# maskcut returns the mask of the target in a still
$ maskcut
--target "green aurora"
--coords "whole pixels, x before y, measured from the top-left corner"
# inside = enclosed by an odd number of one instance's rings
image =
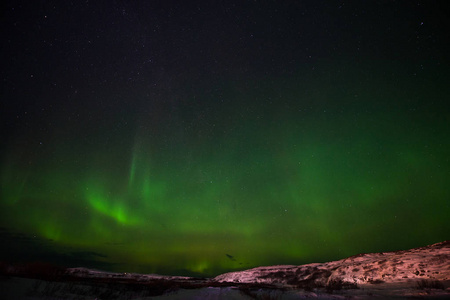
[[[209,102],[208,111],[188,110],[199,101],[189,94],[174,107],[159,103],[127,118],[140,120],[105,135],[102,122],[89,124],[98,129],[77,137],[58,135],[77,130],[79,124],[65,124],[65,130],[45,137],[43,142],[31,139],[32,132],[25,133],[12,143],[2,165],[2,226],[47,240],[61,249],[102,253],[100,260],[116,263],[109,267],[113,270],[211,275],[225,271],[281,263],[297,264],[341,258],[362,252],[395,250],[443,240],[449,232],[449,149],[447,121],[435,107],[427,107],[430,100],[445,96],[444,90],[429,96],[428,91],[439,83],[422,84],[412,90],[398,82],[391,84],[379,78],[364,85],[346,83],[348,76],[335,86],[321,86],[310,81],[307,88],[297,88],[306,81],[300,77],[295,80],[264,84],[244,90],[235,81],[219,90],[221,97],[206,92],[200,101]],[[154,123],[157,118],[163,119],[163,126]],[[24,146],[24,136],[32,140]],[[384,84],[382,92],[377,87]]]

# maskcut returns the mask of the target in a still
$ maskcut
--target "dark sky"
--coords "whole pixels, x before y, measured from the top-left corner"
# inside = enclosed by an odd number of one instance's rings
[[[447,240],[450,227],[449,95],[450,9],[445,1],[9,1],[2,5],[1,131],[0,166],[0,238],[7,242],[0,252],[3,261],[46,261],[73,266],[97,267],[110,270],[210,276],[226,271],[272,264],[298,264],[338,259],[359,253],[405,249]]]

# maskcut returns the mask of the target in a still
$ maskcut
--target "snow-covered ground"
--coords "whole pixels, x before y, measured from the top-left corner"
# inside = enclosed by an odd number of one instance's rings
[[[82,268],[73,268],[64,270],[56,276],[28,276],[8,267],[2,271],[4,275],[0,277],[0,299],[237,299],[303,299],[307,298],[326,299],[408,298],[413,297],[436,299],[450,299],[450,241],[424,247],[403,251],[381,253],[361,254],[337,261],[296,266],[291,265],[260,267],[238,272],[227,273],[208,279],[174,276],[163,276],[152,274],[114,273]]]

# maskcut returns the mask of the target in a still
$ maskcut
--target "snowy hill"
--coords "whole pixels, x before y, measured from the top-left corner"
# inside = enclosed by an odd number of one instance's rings
[[[152,274],[120,273],[107,272],[84,268],[73,268],[67,269],[55,268],[43,263],[15,266],[1,264],[0,295],[2,299],[160,299],[300,299],[308,298],[325,299],[340,299],[405,298],[416,297],[434,299],[450,299],[450,240],[428,246],[404,251],[362,254],[336,261],[295,266],[289,265],[259,267],[243,271],[226,273],[209,279],[175,276],[164,276]]]
[[[325,286],[334,282],[341,282],[345,285],[376,284],[384,283],[415,282],[419,280],[430,280],[445,281],[450,280],[450,240],[428,246],[404,251],[381,253],[361,254],[337,261],[322,263],[316,263],[298,266],[281,266],[259,267],[244,271],[227,273],[218,276],[213,279],[220,282],[275,284],[281,286],[294,286],[301,287],[308,283],[313,287]]]

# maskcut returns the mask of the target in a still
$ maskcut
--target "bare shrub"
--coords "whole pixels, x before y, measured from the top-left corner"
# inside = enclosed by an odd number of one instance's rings
[[[439,281],[437,280],[421,280],[417,282],[417,289],[423,290],[428,289],[445,289],[444,285]]]
[[[344,289],[357,289],[358,287],[356,283],[354,283],[346,282],[341,279],[334,279],[329,281],[325,288],[326,288],[327,293],[333,293],[334,291],[338,291]]]

